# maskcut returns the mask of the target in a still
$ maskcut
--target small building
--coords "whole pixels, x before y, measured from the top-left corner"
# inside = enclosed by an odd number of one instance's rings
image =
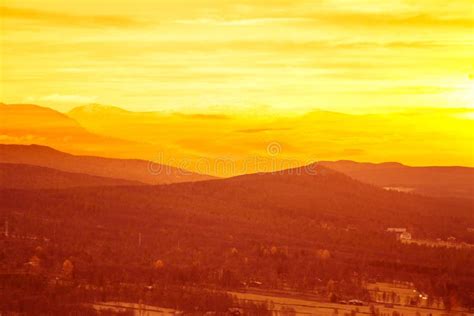
[[[395,234],[396,239],[402,241],[411,240],[411,235],[407,230],[407,228],[399,227],[390,227],[386,229],[387,232]]]
[[[406,232],[407,230],[406,228],[392,227],[386,229],[387,232],[396,233],[401,233],[399,234]]]
[[[404,232],[400,234],[399,239],[402,240],[411,240],[412,238],[411,234],[408,232]]]

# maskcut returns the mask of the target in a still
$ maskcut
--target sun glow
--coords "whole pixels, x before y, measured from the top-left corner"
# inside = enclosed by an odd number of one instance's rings
[[[465,100],[467,106],[473,109],[474,109],[474,80],[470,80],[465,86],[461,88],[463,96],[462,99]]]

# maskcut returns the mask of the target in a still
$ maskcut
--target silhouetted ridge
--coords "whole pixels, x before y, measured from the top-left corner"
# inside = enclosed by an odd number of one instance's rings
[[[0,188],[25,189],[57,189],[79,187],[106,186],[131,185],[145,185],[136,181],[130,181],[119,179],[108,178],[78,173],[65,172],[50,168],[23,164],[0,163]]]
[[[362,163],[351,161],[341,160],[343,161],[322,161],[318,164],[336,170],[363,182],[372,184],[386,189],[393,190],[416,193],[438,197],[451,197],[474,198],[474,169],[469,167],[445,166],[411,167],[395,162],[390,162],[377,164],[373,163]]]
[[[212,179],[213,177],[192,172],[148,161],[136,159],[125,159],[107,158],[92,156],[84,156],[68,154],[49,147],[37,145],[10,145],[0,144],[0,162],[27,164],[53,168],[62,171],[87,174],[97,176],[119,179],[123,179],[151,184],[172,183],[177,182],[196,181]]]

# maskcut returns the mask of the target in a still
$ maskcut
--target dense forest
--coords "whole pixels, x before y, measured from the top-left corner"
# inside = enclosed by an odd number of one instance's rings
[[[8,236],[0,238],[0,267],[5,273],[2,280],[2,301],[9,309],[18,309],[18,291],[10,290],[16,286],[38,287],[46,298],[51,296],[49,283],[54,280],[72,291],[79,291],[84,300],[118,299],[141,300],[183,310],[196,308],[218,310],[237,305],[231,297],[222,298],[220,290],[232,290],[253,287],[311,293],[325,300],[357,299],[368,300],[368,293],[365,286],[368,282],[397,280],[411,282],[421,291],[442,299],[446,307],[474,306],[474,251],[470,249],[441,248],[402,244],[391,234],[386,232],[386,227],[406,227],[418,238],[446,238],[452,235],[461,241],[473,242],[473,235],[466,229],[474,226],[471,201],[427,198],[411,194],[387,191],[358,182],[336,172],[321,168],[310,174],[295,175],[291,172],[244,176],[223,180],[155,186],[77,188],[58,190],[22,190],[4,189],[0,191],[1,220],[8,223]],[[25,280],[16,285],[11,284],[9,275],[26,273]],[[186,305],[192,295],[208,297],[208,301]],[[215,301],[224,302],[221,307],[213,306]],[[169,298],[163,293],[174,293],[175,298]],[[88,289],[77,290],[81,284]]]

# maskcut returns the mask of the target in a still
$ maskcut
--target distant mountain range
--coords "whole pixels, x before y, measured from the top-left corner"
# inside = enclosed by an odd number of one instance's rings
[[[133,152],[148,153],[152,158],[160,148],[157,146],[152,146],[135,141],[129,141],[115,137],[100,135],[89,131],[69,116],[48,108],[30,104],[6,104],[0,103],[0,142],[7,144],[36,144],[54,147],[61,150],[78,154],[97,155],[129,158]]]
[[[80,173],[88,175],[138,182],[149,184],[157,184],[206,180],[215,178],[210,176],[199,174],[149,161],[134,159],[121,159],[74,155],[62,152],[49,147],[37,145],[24,145],[0,144],[0,163],[26,164],[52,168],[65,172]]]
[[[58,189],[78,187],[108,186],[131,185],[145,185],[139,182],[88,175],[89,174],[65,172],[50,168],[23,164],[0,163],[0,188],[23,189]]]
[[[356,161],[391,161],[408,162],[418,165],[427,161],[432,165],[448,166],[452,164],[473,166],[472,158],[465,153],[472,145],[473,137],[467,133],[458,132],[471,130],[474,122],[451,113],[428,110],[414,113],[401,113],[358,115],[316,110],[304,114],[292,116],[280,116],[264,115],[260,112],[237,113],[217,111],[206,113],[138,112],[125,110],[118,107],[96,104],[76,107],[67,113],[60,113],[49,108],[28,104],[0,104],[0,142],[14,144],[36,144],[48,146],[73,154],[121,158],[135,158],[149,160],[159,159],[165,164],[222,177],[301,166],[314,161],[333,161],[341,158]],[[279,150],[276,156],[269,156],[268,145],[277,142]],[[232,161],[232,165],[223,167],[223,162]],[[441,120],[444,124],[432,124]],[[259,161],[253,164],[248,161]],[[401,190],[413,189],[409,187]]]
[[[157,184],[199,181],[212,179],[216,177],[196,173],[149,161],[134,159],[121,159],[73,155],[59,151],[49,147],[37,145],[26,145],[0,144],[0,163],[21,164],[33,165],[51,168],[61,171],[129,181],[132,183]],[[347,161],[322,161],[315,164],[314,168],[318,165],[340,172],[362,182],[390,190],[419,194],[436,197],[451,197],[474,198],[474,169],[467,167],[411,167],[396,163],[384,163],[378,164]]]
[[[36,165],[68,172],[153,184],[206,180],[213,178],[200,172],[230,176],[243,172],[250,173],[258,171],[256,165],[248,164],[248,158],[257,157],[269,158],[267,152],[262,153],[273,139],[284,139],[276,143],[280,146],[278,156],[261,161],[269,161],[271,171],[273,159],[294,162],[290,166],[300,165],[298,155],[298,145],[284,141],[286,136],[296,133],[303,135],[330,135],[335,143],[344,142],[344,127],[335,128],[335,122],[342,121],[350,127],[351,133],[368,124],[374,124],[379,129],[392,123],[384,117],[359,116],[320,111],[315,111],[299,117],[285,118],[269,121],[251,118],[244,122],[225,115],[200,115],[152,112],[131,112],[113,106],[93,105],[77,107],[65,115],[49,108],[28,104],[0,104],[0,142],[12,145],[1,145],[0,162]],[[345,161],[320,161],[321,165],[346,174],[355,179],[387,189],[439,197],[453,197],[472,198],[474,194],[474,168],[464,167],[411,167],[396,163],[373,164]],[[204,161],[209,164],[202,170],[194,165],[187,167],[194,173],[165,165],[171,164],[177,166],[186,161]],[[356,155],[360,151],[353,149],[341,152],[326,152],[325,155]],[[317,153],[319,146],[312,147],[310,139],[304,142],[305,151]],[[229,157],[233,165],[222,167],[219,163],[219,157]],[[357,131],[355,141],[371,132],[367,129]],[[254,156],[246,157],[244,153],[249,150]],[[159,164],[147,161],[157,157]],[[325,142],[325,148],[332,148],[332,144]],[[146,159],[127,159],[132,157],[145,157]],[[204,154],[211,154],[208,159]]]
[[[65,189],[65,193],[53,193],[58,195],[85,194],[84,198],[89,200],[89,192],[75,187],[94,187],[94,200],[99,193],[100,199],[90,203],[114,205],[119,209],[128,209],[132,203],[136,209],[143,207],[181,211],[192,210],[202,214],[210,212],[214,215],[223,214],[236,217],[289,218],[304,217],[339,223],[367,225],[398,225],[422,228],[427,216],[440,219],[438,223],[431,223],[435,230],[443,231],[461,223],[455,218],[472,218],[472,204],[470,200],[425,197],[382,188],[387,184],[402,187],[415,187],[414,193],[426,193],[435,196],[450,196],[449,192],[443,192],[442,188],[447,184],[455,185],[468,191],[472,170],[468,168],[417,168],[404,166],[396,163],[376,164],[364,164],[346,161],[317,163],[302,167],[267,173],[258,173],[220,179],[146,161],[133,159],[118,159],[71,155],[48,147],[36,145],[4,145],[0,146],[0,187],[4,189]],[[422,191],[434,187],[437,183],[441,186],[428,192]],[[113,201],[119,197],[122,202],[118,205]],[[110,186],[128,186],[122,189],[118,187],[106,189]],[[143,206],[137,200],[140,195],[143,199]],[[463,223],[473,226],[470,219]],[[448,217],[453,219],[453,223],[448,225]],[[148,186],[144,184],[162,184],[158,186]],[[153,208],[150,203],[158,203]],[[469,197],[466,192],[462,197]]]
[[[99,143],[103,143],[110,142],[116,145],[128,143],[127,142],[109,137],[101,136],[91,133],[67,115],[60,113],[49,108],[30,104],[4,104],[0,103],[0,133],[3,138],[3,142],[7,142],[46,143],[50,144],[59,143],[69,143],[88,144],[92,142]]]
[[[394,162],[376,164],[372,163],[363,163],[343,160],[344,161],[322,161],[318,164],[343,173],[358,180],[366,183],[373,184],[386,189],[406,192],[410,192],[433,196],[446,196],[468,198],[474,198],[474,168],[464,167],[440,167],[436,166],[424,167],[413,167]]]

